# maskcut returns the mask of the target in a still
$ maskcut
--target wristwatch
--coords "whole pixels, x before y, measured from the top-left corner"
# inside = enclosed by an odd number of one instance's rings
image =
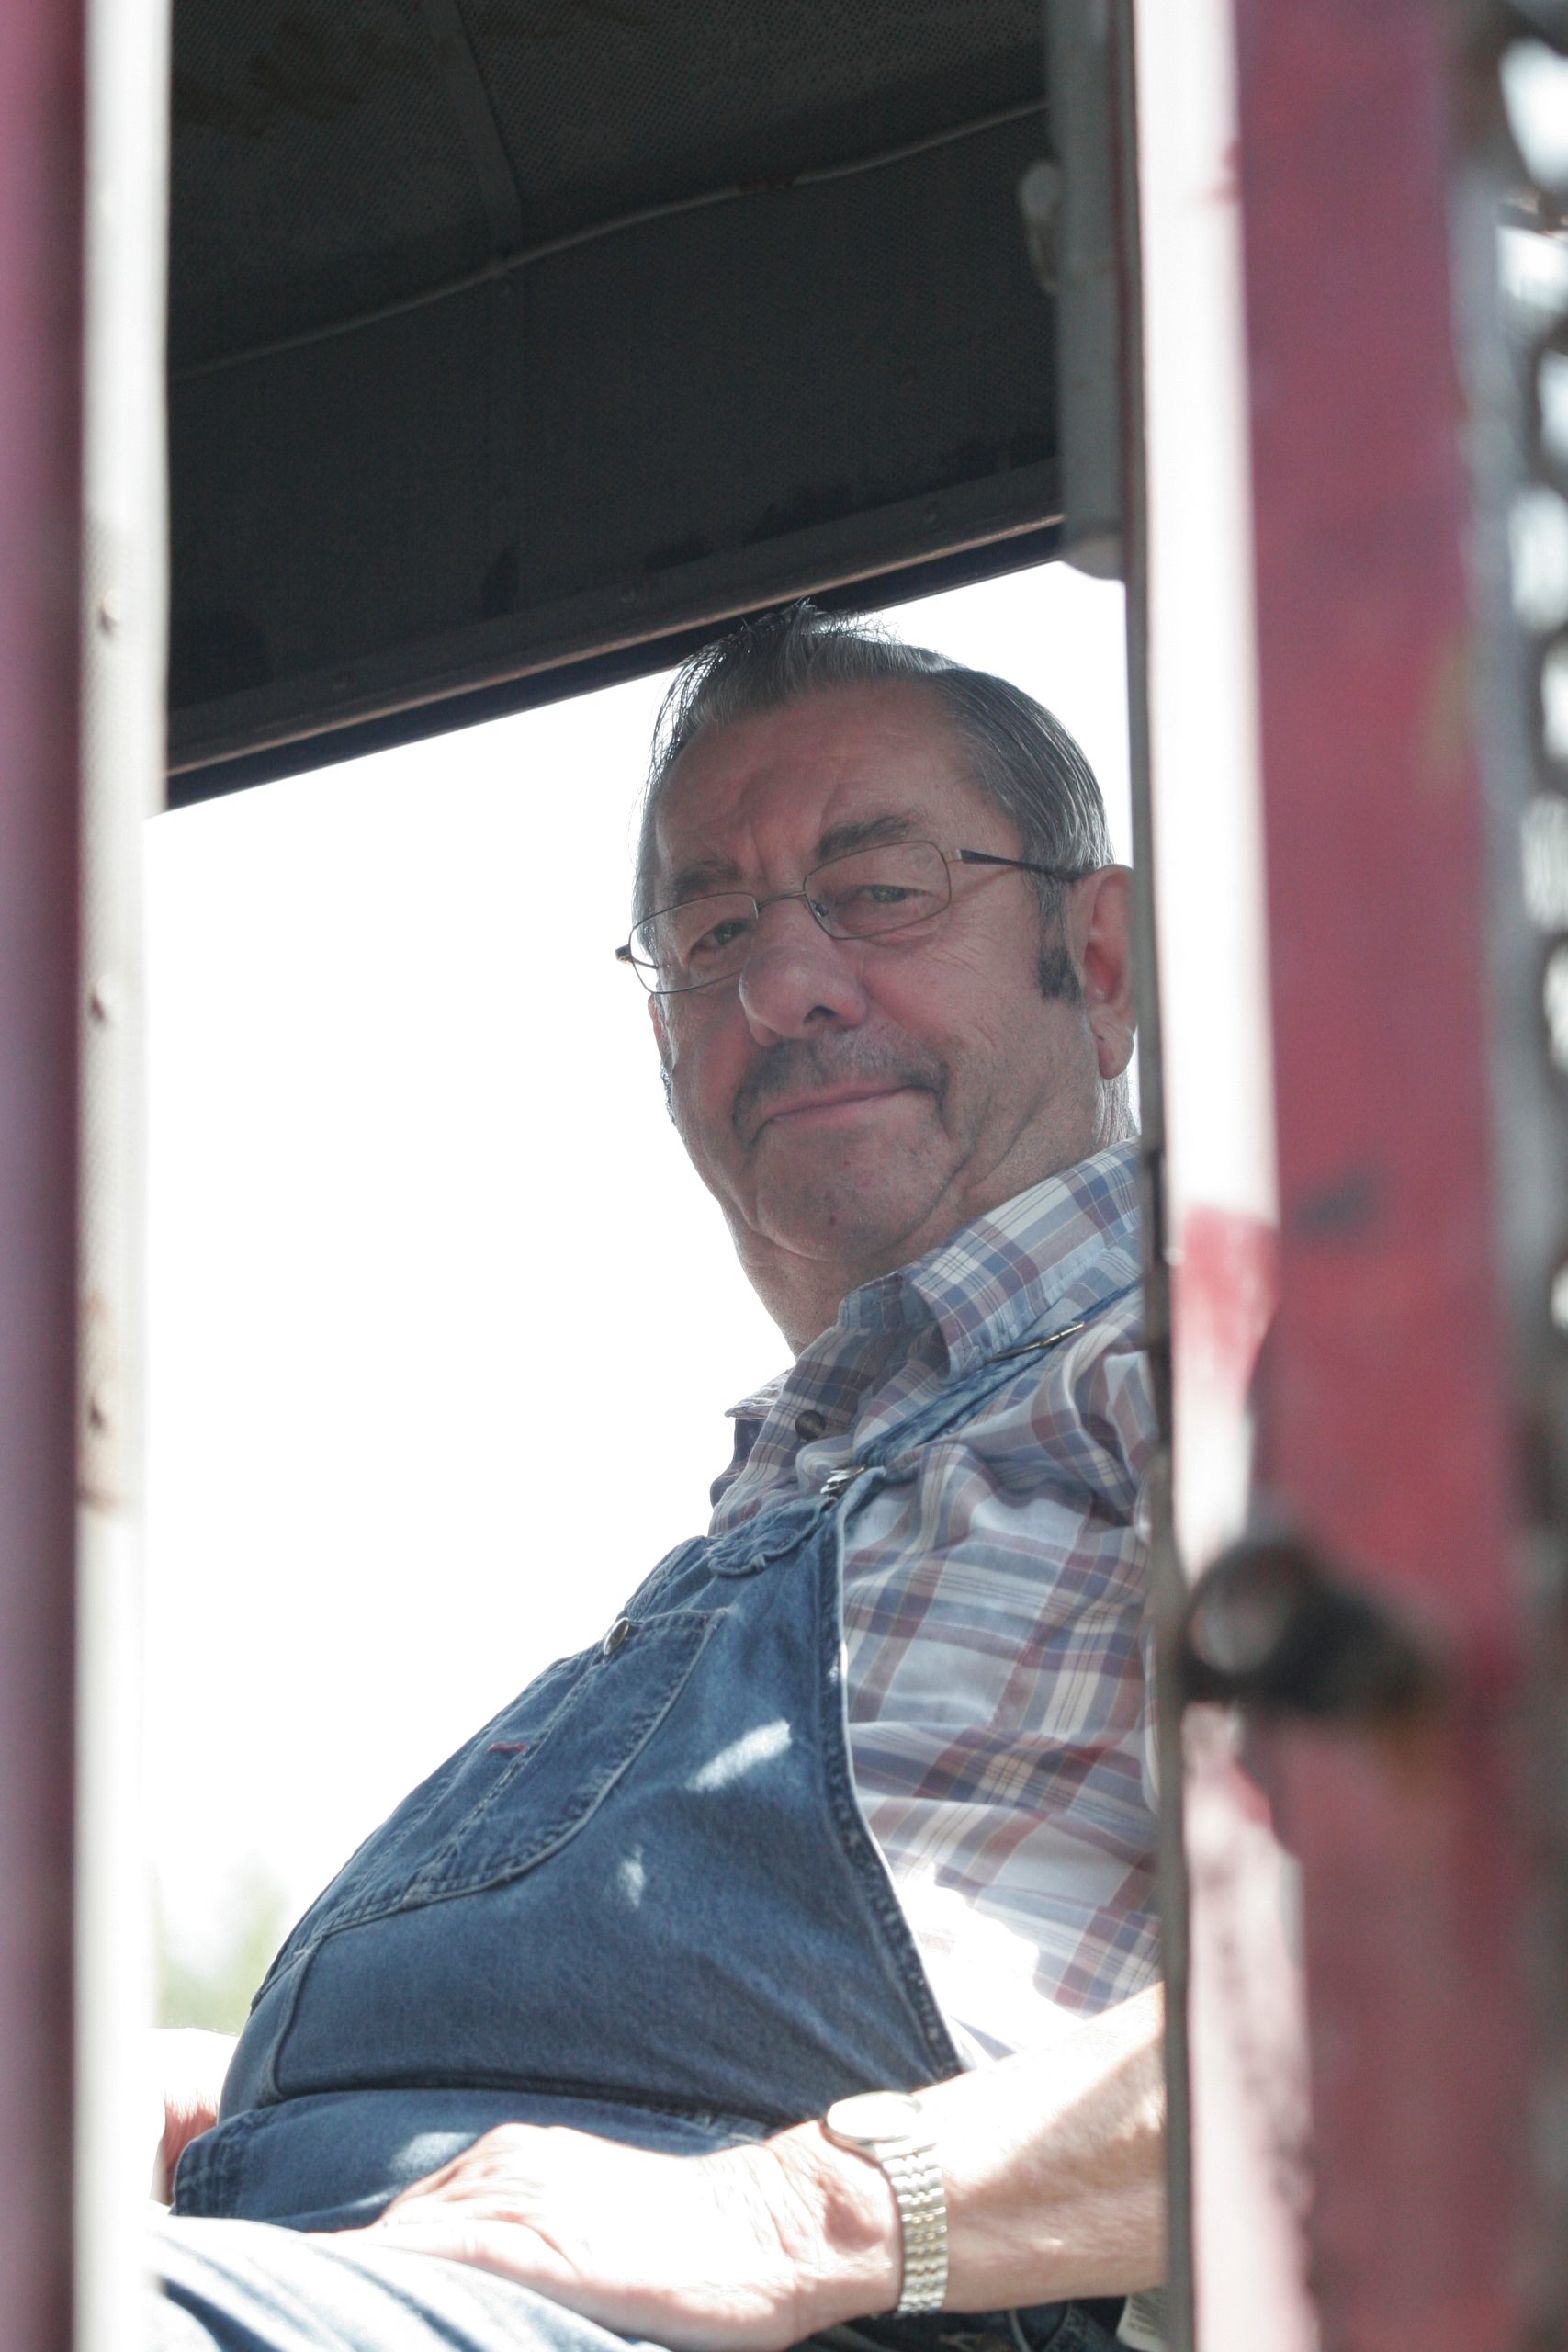
[[[941,2311],[944,2302],[948,2265],[948,2240],[944,2185],[932,2138],[919,2099],[911,2094],[874,2090],[834,2101],[820,2120],[827,2138],[878,2165],[891,2186],[900,2217],[903,2254],[902,2282],[896,2316]]]

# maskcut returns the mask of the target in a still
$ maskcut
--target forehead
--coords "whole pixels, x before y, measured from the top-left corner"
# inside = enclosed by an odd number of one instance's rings
[[[698,738],[671,770],[657,810],[653,837],[656,888],[704,887],[808,859],[836,829],[884,816],[945,837],[960,821],[982,847],[1012,831],[972,775],[965,748],[935,699],[916,684],[843,687],[806,696],[775,710],[713,727]]]

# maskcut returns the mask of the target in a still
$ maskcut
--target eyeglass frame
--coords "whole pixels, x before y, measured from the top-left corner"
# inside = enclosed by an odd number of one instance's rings
[[[615,949],[615,959],[636,970],[648,994],[658,997],[692,993],[739,978],[745,967],[745,959],[732,971],[676,989],[652,989],[641,975],[656,968],[633,955],[635,932],[661,915],[669,915],[708,898],[749,899],[758,922],[762,912],[774,904],[800,899],[825,936],[841,942],[874,946],[930,918],[918,916],[909,923],[870,934],[830,932],[820,909],[813,902],[805,886],[819,872],[849,859],[866,854],[866,848],[856,848],[823,861],[804,876],[801,888],[760,899],[752,893],[739,889],[702,892],[667,907],[652,910]],[[944,850],[935,842],[919,839],[885,843],[887,848],[931,848],[950,869],[954,865],[985,865],[1025,871],[1059,883],[1071,884],[1087,877],[1095,867],[1055,868],[1034,862],[969,849]],[[952,906],[950,880],[948,899],[939,912],[945,913]]]

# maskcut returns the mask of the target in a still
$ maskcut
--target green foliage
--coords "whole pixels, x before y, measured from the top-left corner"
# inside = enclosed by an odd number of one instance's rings
[[[252,1999],[289,1924],[284,1889],[274,1872],[261,1860],[253,1857],[231,1874],[224,1904],[225,1929],[221,1941],[198,1955],[172,1938],[160,1910],[157,1926],[158,2019],[164,2025],[198,2027],[231,2034],[241,2031]]]

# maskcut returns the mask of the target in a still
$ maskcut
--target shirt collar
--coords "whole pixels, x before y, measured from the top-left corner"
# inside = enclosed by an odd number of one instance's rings
[[[945,1344],[949,1365],[957,1374],[1002,1351],[1051,1315],[1077,1317],[1136,1280],[1140,1272],[1137,1184],[1139,1145],[1134,1139],[1107,1148],[1012,1197],[903,1269],[867,1283],[845,1297],[836,1322],[840,1334],[920,1330],[934,1325]],[[759,1422],[777,1397],[787,1373],[729,1409],[732,1419]]]
[[[1137,1176],[1139,1147],[1135,1139],[1109,1148],[1015,1195],[898,1272],[864,1285],[844,1300],[840,1326],[864,1328],[933,1321],[945,1341],[950,1365],[957,1373],[1016,1342],[1053,1312],[1082,1313],[1138,1277],[1139,1262]]]

